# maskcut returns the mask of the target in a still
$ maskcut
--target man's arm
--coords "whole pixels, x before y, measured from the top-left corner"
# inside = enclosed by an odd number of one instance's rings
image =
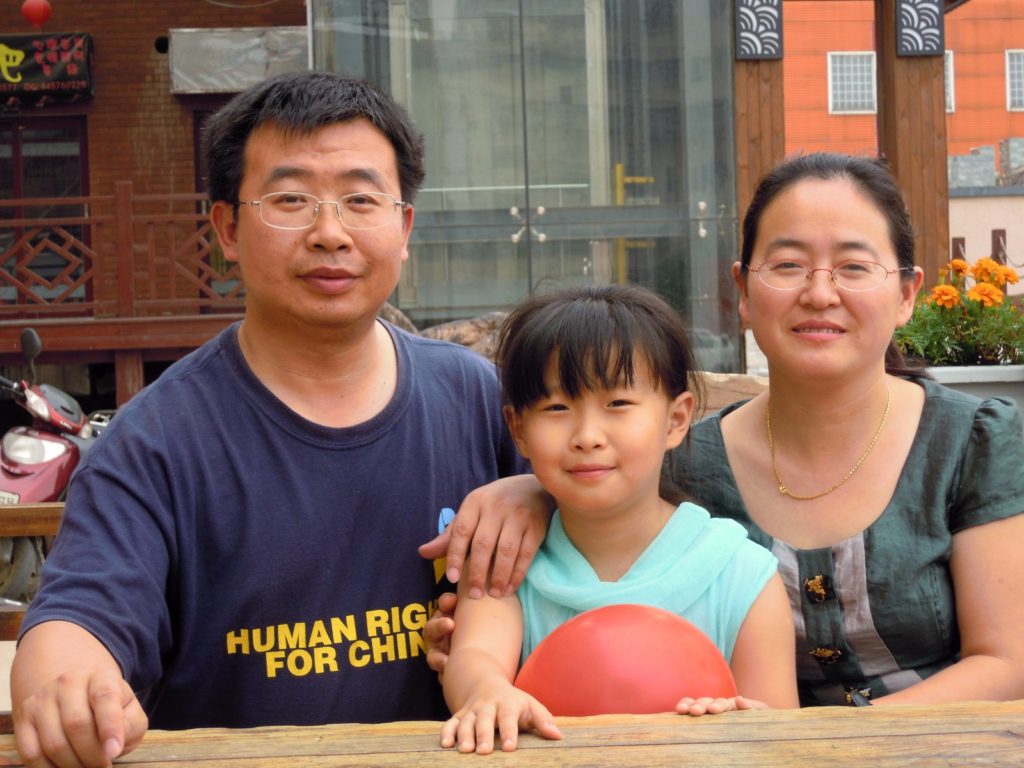
[[[116,756],[129,752],[137,746],[148,726],[148,720],[131,688],[123,678],[119,666],[103,644],[82,627],[66,621],[50,621],[35,626],[22,637],[14,659],[11,676],[11,695],[17,747],[27,766],[78,764],[106,768]]]

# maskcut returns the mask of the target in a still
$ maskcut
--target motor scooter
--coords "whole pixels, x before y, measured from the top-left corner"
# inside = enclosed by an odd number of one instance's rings
[[[36,375],[34,361],[42,350],[41,340],[34,329],[26,328],[21,332],[20,343],[29,368],[29,378],[17,382],[0,375],[0,391],[6,392],[33,416],[31,425],[14,427],[8,430],[0,442],[0,505],[63,501],[74,470],[112,416],[113,411],[98,411],[88,417],[73,397],[52,385],[35,383]],[[0,596],[15,600],[30,600],[38,586],[39,571],[50,544],[41,537],[0,538]]]

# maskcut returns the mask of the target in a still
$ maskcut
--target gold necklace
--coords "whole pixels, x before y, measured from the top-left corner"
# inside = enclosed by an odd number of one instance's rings
[[[887,403],[880,423],[869,445],[853,467],[838,481],[826,490],[813,495],[801,496],[792,493],[781,478],[777,464],[771,426],[771,417],[770,398],[767,404],[766,413],[766,421],[768,440],[772,464],[780,494],[788,496],[795,500],[812,500],[831,493],[850,479],[863,463],[874,447],[883,428],[886,423],[891,404],[891,391],[887,386]]]

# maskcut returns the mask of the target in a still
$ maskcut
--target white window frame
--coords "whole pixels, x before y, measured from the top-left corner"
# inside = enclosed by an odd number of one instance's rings
[[[945,109],[946,113],[955,113],[955,82],[954,59],[954,51],[946,49],[944,55],[944,77]]]
[[[864,114],[877,114],[877,63],[874,51],[831,51],[827,53],[828,75],[827,79],[828,89],[828,108],[829,114],[841,115]],[[837,58],[869,57],[871,65],[871,99],[872,105],[870,109],[837,109],[834,102],[834,84],[833,63]]]
[[[1024,111],[1024,49],[1006,49],[1005,56],[1006,102],[1008,111]],[[1019,101],[1015,104],[1013,99],[1014,89],[1014,83],[1012,75],[1015,68],[1020,72],[1018,85]],[[1016,67],[1011,66],[1011,60],[1016,59]]]

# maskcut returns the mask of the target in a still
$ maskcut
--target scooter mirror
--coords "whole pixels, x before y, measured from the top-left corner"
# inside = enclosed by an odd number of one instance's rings
[[[36,331],[32,328],[24,328],[20,335],[20,344],[24,357],[29,360],[33,360],[39,355],[42,350],[42,343]]]
[[[34,363],[34,359],[39,355],[42,350],[42,343],[36,331],[32,328],[27,328],[23,329],[20,335],[20,343],[23,354],[28,362],[29,372],[29,381],[34,383],[36,379],[36,371]]]

